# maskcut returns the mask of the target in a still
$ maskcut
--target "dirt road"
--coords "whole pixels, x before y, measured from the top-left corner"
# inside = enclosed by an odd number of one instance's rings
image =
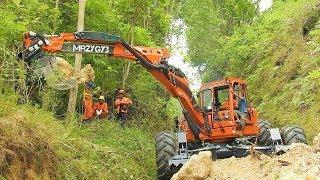
[[[213,161],[211,159],[211,152],[202,152],[197,155],[192,156],[190,160],[172,177],[172,180],[182,180],[219,179],[260,179],[281,179],[288,180],[299,179],[320,180],[320,133],[314,140],[312,146],[301,144],[293,144],[290,151],[280,156],[268,156],[261,154],[257,156],[250,156],[243,158],[235,158],[235,157]]]

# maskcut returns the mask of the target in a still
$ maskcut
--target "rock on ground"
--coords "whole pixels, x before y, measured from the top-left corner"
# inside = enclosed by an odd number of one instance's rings
[[[205,179],[209,176],[211,172],[211,168],[213,165],[212,156],[210,151],[206,151],[204,152],[200,152],[199,154],[195,155],[192,156],[188,162],[184,164],[184,166],[180,169],[178,173],[175,174],[172,178],[172,180],[198,180]]]
[[[226,159],[220,159],[213,162],[211,158],[211,152],[201,152],[197,155],[193,155],[189,161],[172,177],[173,180],[196,179],[204,179],[208,180],[215,179],[256,179],[281,179],[285,180],[302,179],[315,180],[320,179],[320,133],[314,140],[312,146],[301,144],[293,144],[289,152],[279,156],[267,156],[262,154],[258,159],[256,156],[250,156],[242,158],[237,158],[233,157]]]

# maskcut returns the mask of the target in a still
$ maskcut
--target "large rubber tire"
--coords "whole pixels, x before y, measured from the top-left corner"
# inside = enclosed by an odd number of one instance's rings
[[[175,134],[172,132],[165,131],[167,132],[161,132],[157,134],[155,139],[156,143],[156,157],[157,171],[158,179],[165,180],[170,179],[177,170],[174,168],[169,167],[169,159],[178,154],[178,149],[179,149],[177,140]]]
[[[268,121],[264,120],[259,120],[258,122],[260,129],[260,130],[257,140],[258,145],[263,146],[267,146],[271,145],[272,141],[271,142],[271,137],[269,129],[271,129],[271,125]]]
[[[297,126],[289,125],[291,126],[286,126],[283,128],[281,130],[283,141],[285,145],[290,145],[294,143],[302,143],[307,144],[307,141],[306,136],[304,131],[301,127]]]

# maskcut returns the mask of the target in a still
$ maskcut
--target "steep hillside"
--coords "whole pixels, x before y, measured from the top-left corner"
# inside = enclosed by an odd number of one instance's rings
[[[265,14],[251,26],[237,32],[230,40],[226,47],[232,47],[229,52],[233,51],[233,55],[230,60],[230,67],[228,75],[239,75],[247,78],[250,86],[251,98],[258,107],[262,118],[270,119],[274,125],[299,124],[307,130],[307,134],[310,140],[320,131],[319,121],[320,115],[320,108],[319,104],[320,100],[319,92],[320,84],[319,77],[316,72],[319,72],[320,57],[318,51],[319,45],[314,41],[319,39],[319,33],[316,28],[303,38],[303,24],[315,16],[319,17],[318,11],[315,0],[307,1],[299,1],[277,2],[271,10]]]
[[[320,0],[310,0],[280,1],[274,1],[273,7],[249,21],[241,16],[231,14],[234,12],[249,10],[242,7],[240,2],[238,9],[225,8],[225,13],[213,15],[216,21],[194,21],[193,18],[185,17],[188,28],[187,33],[189,47],[209,47],[201,51],[191,48],[189,54],[191,63],[202,68],[204,81],[210,81],[220,78],[230,76],[238,76],[248,80],[249,86],[250,98],[258,109],[260,113],[260,118],[268,119],[276,126],[282,126],[288,124],[297,124],[303,126],[306,130],[310,141],[320,130],[319,122],[320,118],[320,97],[319,93],[320,75],[319,37],[320,33],[318,21],[320,13],[319,6]],[[227,23],[230,15],[240,22],[236,26],[232,26],[233,31],[227,35],[225,28],[220,24]],[[208,14],[200,9],[193,9],[187,7],[185,11],[190,13],[194,13],[196,17],[206,16]],[[194,40],[201,36],[208,40],[205,42]],[[206,6],[213,12],[219,12],[219,10],[215,10],[214,6]],[[234,3],[239,2],[231,0],[227,2]],[[218,33],[212,33],[213,29]],[[201,29],[200,33],[197,29]],[[309,32],[305,31],[309,28]]]
[[[110,122],[95,122],[91,124],[86,124],[81,126],[67,128],[54,119],[52,114],[40,109],[34,107],[20,106],[15,105],[16,97],[9,94],[0,94],[0,162],[1,176],[19,179],[31,178],[72,179],[111,179],[153,179],[155,176],[155,166],[153,138],[141,131],[129,128],[125,129],[120,128],[118,123]]]

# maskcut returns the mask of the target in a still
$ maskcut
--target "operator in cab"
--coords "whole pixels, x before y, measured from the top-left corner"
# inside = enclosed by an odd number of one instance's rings
[[[93,108],[95,113],[95,116],[98,118],[102,119],[107,118],[109,112],[108,110],[108,106],[106,102],[105,103],[105,98],[104,96],[100,96],[98,102],[94,104]]]
[[[120,124],[124,129],[125,127],[124,125],[127,120],[128,108],[132,103],[132,102],[129,98],[125,97],[125,91],[121,89],[118,92],[117,98],[115,102],[115,107],[117,114],[117,118],[119,122],[120,120]]]
[[[240,92],[240,94],[238,94],[233,91],[233,94],[237,101],[237,106],[234,111],[240,118],[237,123],[241,125],[242,126],[244,126],[248,115],[247,106],[247,101],[245,95],[245,94],[242,89]]]

